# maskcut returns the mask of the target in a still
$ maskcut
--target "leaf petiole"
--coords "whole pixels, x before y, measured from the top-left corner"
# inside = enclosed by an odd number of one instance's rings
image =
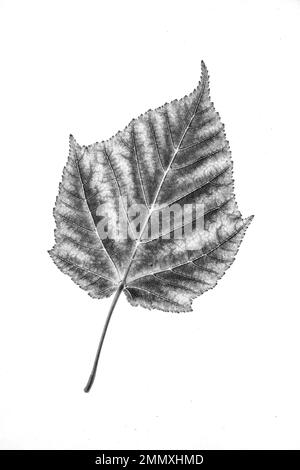
[[[102,347],[108,327],[110,320],[116,304],[118,300],[120,295],[124,288],[124,283],[120,283],[114,297],[107,316],[105,324],[103,329],[98,347],[95,358],[92,370],[89,378],[87,384],[84,389],[84,392],[88,393],[90,390],[92,386],[96,376],[97,368],[101,351]]]

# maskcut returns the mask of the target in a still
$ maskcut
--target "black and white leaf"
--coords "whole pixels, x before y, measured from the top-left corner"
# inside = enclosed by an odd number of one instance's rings
[[[223,126],[210,98],[208,71],[202,62],[202,77],[196,89],[189,95],[154,110],[150,110],[131,122],[126,128],[107,141],[81,147],[71,135],[69,157],[64,170],[54,211],[56,225],[54,246],[50,251],[50,256],[58,267],[93,298],[108,297],[115,293],[113,304],[106,326],[119,295],[123,291],[131,305],[176,312],[190,311],[194,298],[213,288],[234,260],[242,240],[253,217],[243,219],[236,202],[233,189],[232,164],[230,150]],[[191,203],[201,205],[204,209],[202,230],[191,231],[178,238],[174,236],[176,230],[182,230],[181,226],[172,228],[169,238],[161,231],[149,237],[145,236],[157,212],[166,210],[176,203],[182,207]],[[121,240],[111,237],[104,239],[100,237],[97,228],[99,221],[99,207],[105,206],[112,220],[118,219],[120,210],[128,224],[129,237]],[[139,235],[135,237],[135,216],[128,211],[128,207],[138,204],[146,208],[141,221]]]

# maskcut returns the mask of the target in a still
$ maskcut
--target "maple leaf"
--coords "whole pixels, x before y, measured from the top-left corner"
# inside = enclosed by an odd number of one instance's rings
[[[54,211],[56,225],[54,246],[49,253],[56,265],[93,298],[104,298],[115,294],[105,325],[97,352],[92,372],[85,390],[89,391],[93,383],[103,342],[111,316],[120,294],[124,292],[131,305],[176,312],[189,311],[194,298],[213,288],[233,261],[252,217],[243,219],[236,203],[233,191],[232,164],[229,146],[225,136],[224,127],[210,99],[208,71],[202,61],[202,77],[196,89],[189,95],[154,110],[150,110],[131,122],[126,128],[107,141],[87,146],[81,146],[70,135],[70,149]],[[174,207],[183,211],[165,231],[163,221]],[[113,222],[121,219],[126,222],[126,236],[122,238]],[[108,231],[100,208],[104,208],[112,227]],[[137,220],[135,211],[130,211],[129,207],[142,207],[143,211]],[[187,224],[182,217],[186,207],[190,208]],[[156,229],[150,235],[153,219],[157,222]],[[201,216],[195,214],[195,207],[202,208]],[[197,223],[200,219],[202,224],[200,230]]]

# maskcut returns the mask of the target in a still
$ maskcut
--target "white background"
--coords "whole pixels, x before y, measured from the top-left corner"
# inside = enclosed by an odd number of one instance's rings
[[[300,448],[300,359],[299,258],[298,248],[299,232],[300,120],[299,68],[300,0],[203,1],[28,1],[0,0],[0,85],[1,218],[0,445],[3,449],[56,448],[93,449],[219,449]],[[201,58],[205,60],[211,75],[211,95],[224,123],[233,154],[236,195],[243,216],[255,215],[235,262],[217,287],[194,301],[194,312],[180,315],[131,307],[124,297],[119,301],[109,328],[95,385],[90,394],[83,393],[103,324],[111,299],[93,300],[55,267],[47,253],[53,242],[54,224],[52,210],[68,149],[68,135],[72,132],[80,144],[88,144],[108,138],[141,113],[192,91],[199,79]]]

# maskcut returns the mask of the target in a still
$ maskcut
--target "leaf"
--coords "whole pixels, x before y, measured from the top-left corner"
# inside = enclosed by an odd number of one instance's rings
[[[243,219],[238,209],[233,192],[232,165],[229,147],[222,124],[209,95],[209,79],[206,67],[202,61],[202,77],[196,89],[189,95],[146,113],[135,119],[123,130],[107,141],[87,146],[81,146],[70,135],[70,154],[64,170],[54,211],[56,225],[54,246],[49,253],[56,265],[93,298],[107,297],[115,293],[113,304],[108,316],[95,360],[93,382],[102,344],[111,314],[121,292],[125,293],[131,305],[176,312],[189,311],[194,298],[213,288],[233,261],[252,217]],[[171,226],[165,234],[159,221],[159,231],[147,238],[151,223],[159,212],[168,211],[176,203],[181,208],[191,206],[192,203],[203,207],[202,230],[187,230],[185,223]],[[122,217],[127,223],[129,236],[124,240],[113,237],[103,239],[96,227],[102,219],[99,215],[99,207],[105,207],[112,221]],[[145,210],[140,222],[140,232],[135,236],[136,215],[127,210],[135,204],[143,205]],[[196,217],[190,223],[190,229],[198,222]],[[182,229],[186,230],[181,238],[176,236]]]

